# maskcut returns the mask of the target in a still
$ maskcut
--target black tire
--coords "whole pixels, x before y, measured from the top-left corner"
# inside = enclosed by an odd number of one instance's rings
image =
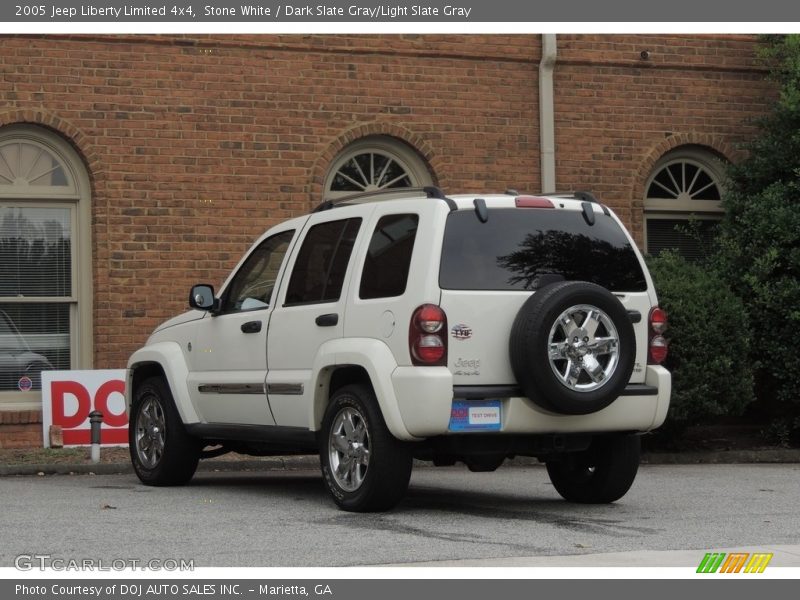
[[[516,317],[510,335],[510,360],[514,374],[525,395],[539,406],[551,412],[576,415],[597,412],[612,403],[621,393],[630,379],[636,355],[636,340],[632,324],[625,308],[615,296],[603,287],[587,282],[572,281],[552,284],[539,290],[524,303]],[[614,357],[609,353],[594,355],[600,358],[594,365],[602,379],[600,383],[588,380],[588,369],[583,369],[583,355],[574,361],[578,366],[579,377],[573,387],[558,376],[555,369],[563,368],[566,373],[573,364],[569,359],[551,362],[550,351],[551,335],[564,312],[586,306],[596,308],[603,318],[594,331],[604,332],[613,326],[616,334],[617,341]],[[585,312],[584,321],[576,331],[583,332],[589,318]],[[570,345],[565,351],[580,352],[578,346]],[[610,364],[614,364],[606,374],[602,361]],[[596,343],[593,335],[582,339]],[[590,387],[597,384],[597,389],[576,389]]]
[[[132,403],[129,426],[129,446],[132,463],[137,476],[145,484],[155,486],[173,486],[186,484],[195,473],[202,448],[202,443],[186,433],[168,386],[161,377],[153,377],[144,381],[135,389]]]
[[[640,437],[635,435],[598,436],[586,451],[563,454],[556,459],[545,462],[548,474],[557,492],[568,502],[591,504],[611,503],[623,497],[631,487],[638,471],[640,452]]]
[[[322,473],[327,488],[337,505],[343,510],[355,512],[372,512],[390,510],[404,497],[408,487],[412,466],[412,456],[407,444],[396,439],[389,431],[379,409],[376,397],[370,387],[362,385],[350,385],[342,388],[333,395],[324,415],[320,439],[320,452]],[[349,422],[352,433],[348,433],[345,422]]]

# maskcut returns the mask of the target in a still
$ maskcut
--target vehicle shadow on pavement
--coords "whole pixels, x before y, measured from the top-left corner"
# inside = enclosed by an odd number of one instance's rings
[[[260,487],[271,490],[275,488],[312,486],[310,487],[318,487],[322,485],[322,476],[308,471],[300,472],[293,472],[281,471],[277,472],[263,471],[250,471],[246,472],[231,472],[197,473],[188,485],[194,487],[202,486],[207,487],[232,487],[243,488]]]
[[[321,503],[329,501],[320,475],[308,471],[295,473],[283,471],[277,472],[264,471],[260,472],[199,473],[187,484],[187,488],[204,488],[209,490],[216,489],[223,491],[235,490],[235,493],[272,498],[276,500],[285,499],[302,499],[318,501]]]
[[[325,492],[321,476],[307,472],[288,473],[282,472],[263,472],[198,474],[189,485],[193,488],[218,488],[222,490],[235,489],[237,494],[245,493],[274,500],[305,501],[322,506],[329,506],[334,515],[327,518],[337,521],[343,520],[372,529],[387,520],[396,520],[423,514],[431,517],[466,516],[473,518],[546,524],[565,530],[584,533],[608,533],[612,531],[617,535],[633,537],[658,533],[659,529],[630,525],[624,514],[626,510],[624,502],[604,505],[590,505],[569,503],[559,498],[545,496],[546,490],[532,488],[529,495],[511,494],[501,491],[479,491],[464,489],[455,490],[452,486],[436,487],[412,483],[405,498],[392,510],[385,513],[360,514],[338,511]]]

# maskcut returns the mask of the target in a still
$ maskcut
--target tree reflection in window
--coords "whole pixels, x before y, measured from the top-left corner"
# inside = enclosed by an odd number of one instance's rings
[[[589,225],[579,210],[517,209],[490,209],[488,221],[484,223],[471,211],[453,211],[447,218],[440,270],[440,286],[445,289],[466,290],[532,290],[558,279],[590,281],[611,290],[632,292],[646,290],[646,282],[636,253],[628,237],[612,217],[597,213],[594,225]]]
[[[518,251],[497,258],[498,265],[511,274],[509,281],[510,286],[533,290],[553,280],[550,276],[556,276],[571,281],[588,281],[613,290],[639,290],[645,285],[638,262],[629,245],[622,246],[582,234],[577,234],[565,231],[551,230],[527,234]]]

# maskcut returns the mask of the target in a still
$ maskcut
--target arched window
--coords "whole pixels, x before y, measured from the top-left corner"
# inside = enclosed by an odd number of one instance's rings
[[[646,183],[644,203],[645,219],[645,250],[653,256],[666,249],[677,249],[680,254],[691,261],[703,256],[710,244],[723,211],[721,204],[723,164],[721,160],[714,155],[697,147],[688,146],[676,149],[664,155],[656,165]]]
[[[0,128],[0,292],[0,409],[30,409],[40,407],[41,371],[55,369],[89,368],[91,364],[91,275],[90,194],[88,175],[78,155],[66,141],[42,127],[16,125]]]
[[[432,184],[432,177],[421,157],[407,144],[388,136],[367,136],[348,145],[333,161],[325,181],[325,197],[329,199],[357,193],[407,187],[420,187]]]

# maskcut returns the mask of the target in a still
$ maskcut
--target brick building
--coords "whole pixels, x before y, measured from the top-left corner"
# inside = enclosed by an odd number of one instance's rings
[[[753,133],[752,119],[767,111],[776,94],[756,56],[756,40],[748,36],[537,35],[257,36],[64,36],[2,36],[0,71],[0,447],[41,444],[41,403],[36,374],[45,368],[120,368],[157,323],[185,308],[188,287],[200,280],[220,284],[249,244],[272,223],[308,211],[324,196],[384,186],[435,184],[450,193],[514,188],[528,191],[590,189],[621,215],[642,247],[651,251],[675,244],[691,255],[691,243],[675,239],[674,224],[693,212],[709,223],[720,215],[721,162],[737,159],[737,145]]]

